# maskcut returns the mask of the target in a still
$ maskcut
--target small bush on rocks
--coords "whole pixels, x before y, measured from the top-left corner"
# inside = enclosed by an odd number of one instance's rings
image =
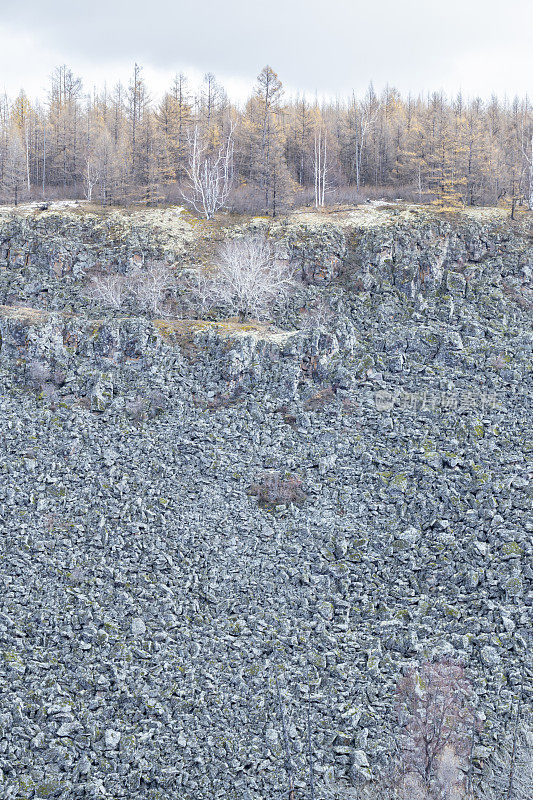
[[[305,402],[304,407],[307,410],[316,410],[324,407],[335,400],[335,393],[331,386],[327,386],[312,396]]]
[[[410,667],[397,685],[400,754],[398,776],[398,784],[403,790],[403,798],[418,796],[422,798],[452,798],[464,790],[462,769],[467,763],[471,749],[472,736],[478,722],[473,706],[473,690],[462,665],[449,659],[444,658],[438,661],[422,663],[420,667]]]
[[[125,407],[126,414],[133,420],[137,422],[141,422],[159,415],[167,408],[167,399],[162,392],[155,390],[143,397],[137,396],[126,402]]]
[[[250,487],[250,494],[256,496],[261,504],[270,505],[276,505],[292,503],[297,504],[303,503],[307,497],[303,487],[303,483],[300,477],[294,474],[283,474],[277,471],[267,471],[262,474],[259,481]]]
[[[129,278],[131,286],[131,292],[139,306],[144,310],[156,315],[165,315],[167,310],[165,302],[169,293],[175,286],[174,276],[170,267],[162,262],[150,261],[142,267],[137,268]]]
[[[46,382],[50,381],[51,373],[49,365],[40,361],[32,361],[28,367],[28,379],[31,384],[37,388],[42,388]]]
[[[154,315],[167,315],[170,296],[176,285],[173,272],[170,266],[158,261],[152,260],[136,268],[126,276],[113,272],[93,276],[88,291],[89,298],[116,310],[122,307],[129,297],[139,309]]]
[[[119,309],[122,305],[124,301],[126,293],[126,284],[123,276],[115,273],[108,273],[103,275],[93,276],[88,293],[90,298],[107,306],[114,309]]]

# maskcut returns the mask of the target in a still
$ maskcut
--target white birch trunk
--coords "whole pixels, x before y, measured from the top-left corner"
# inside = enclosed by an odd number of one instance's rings
[[[317,208],[325,206],[325,197],[327,177],[327,133],[320,128],[317,135],[315,132],[314,147],[314,171],[315,193],[315,207]]]
[[[219,150],[217,154],[210,154],[206,152],[206,146],[200,140],[197,126],[189,140],[189,165],[187,172],[189,183],[188,191],[182,193],[183,198],[192,205],[195,210],[207,219],[211,219],[215,213],[226,205],[233,183],[233,138],[234,126],[232,125],[225,144]]]
[[[531,155],[529,159],[529,196],[528,201],[529,209],[533,211],[533,134],[531,137]]]

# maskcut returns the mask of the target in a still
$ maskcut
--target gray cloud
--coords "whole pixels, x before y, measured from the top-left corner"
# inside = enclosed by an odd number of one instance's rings
[[[162,70],[192,67],[239,78],[253,78],[265,63],[270,63],[289,86],[309,91],[340,93],[353,88],[359,91],[372,79],[379,87],[387,83],[415,92],[443,88],[453,91],[465,86],[467,91],[487,94],[498,76],[497,92],[504,87],[523,89],[516,61],[517,51],[531,67],[530,42],[532,17],[531,4],[525,0],[509,0],[504,4],[490,0],[449,0],[445,3],[426,0],[383,0],[374,3],[358,0],[264,0],[260,3],[241,0],[200,2],[176,0],[94,0],[86,4],[73,4],[72,0],[1,0],[2,22],[17,31],[28,33],[66,60],[77,59],[100,65],[138,61]]]

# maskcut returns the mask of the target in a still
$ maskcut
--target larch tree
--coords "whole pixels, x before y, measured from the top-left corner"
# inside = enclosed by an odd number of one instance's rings
[[[33,119],[33,112],[28,99],[22,90],[13,104],[11,116],[12,118],[12,124],[18,132],[25,152],[26,180],[27,191],[29,195],[31,190],[30,169],[30,149],[31,131]]]
[[[310,186],[314,180],[313,156],[314,150],[314,125],[313,110],[303,94],[302,97],[297,97],[293,106],[287,109],[288,124],[287,129],[286,155],[287,165],[301,188]]]
[[[155,113],[156,129],[161,142],[161,156],[162,162],[160,166],[161,177],[168,182],[178,180],[184,176],[186,167],[187,151],[187,134],[191,124],[192,112],[188,98],[186,78],[181,74],[176,76],[171,89],[164,96]]]
[[[271,67],[266,65],[257,78],[257,86],[254,94],[252,108],[255,119],[255,140],[254,169],[257,181],[264,194],[264,205],[266,210],[274,216],[283,200],[287,190],[288,176],[283,149],[283,138],[280,103],[283,92],[282,84],[277,75]]]
[[[25,182],[26,174],[26,153],[18,130],[13,126],[9,132],[7,139],[5,156],[2,179],[2,186],[6,194],[10,201],[17,205],[20,198],[20,194]]]
[[[149,102],[148,92],[142,74],[142,68],[135,62],[133,73],[128,90],[127,103],[127,111],[129,120],[130,136],[130,173],[132,186],[139,185],[143,187],[146,185],[147,159],[146,127],[149,122],[148,118]]]
[[[185,76],[179,75],[157,106],[151,104],[140,66],[136,64],[129,86],[85,94],[80,81],[65,64],[54,71],[46,104],[30,103],[24,92],[14,99],[0,95],[0,184],[12,203],[14,173],[18,192],[35,197],[90,197],[103,203],[142,201],[152,203],[169,198],[188,180],[190,135],[197,127],[202,147],[216,158],[233,125],[235,187],[226,201],[235,208],[275,214],[289,201],[310,200],[315,192],[315,177],[321,176],[314,202],[350,201],[381,192],[422,202],[433,199],[443,206],[498,204],[509,208],[513,216],[533,206],[533,109],[528,98],[468,100],[459,95],[450,99],[441,93],[407,98],[389,86],[378,95],[371,86],[362,97],[340,98],[320,104],[323,128],[318,130],[313,120],[316,108],[303,96],[284,100],[282,83],[270,66],[262,70],[252,95],[242,109],[232,105],[213,73],[206,74],[196,98],[191,97]],[[24,154],[24,181],[19,183],[19,144]],[[322,191],[326,182],[332,191]]]
[[[199,121],[206,134],[214,127],[222,128],[222,118],[228,104],[227,96],[224,89],[218,81],[213,73],[206,73],[204,76],[200,93],[197,99]]]
[[[56,186],[61,186],[65,190],[79,182],[81,175],[81,144],[80,139],[83,129],[80,102],[82,88],[81,79],[77,78],[67,66],[63,65],[55,70],[52,77],[52,85],[49,98],[49,109],[48,126],[50,133],[47,149],[47,169],[49,182]]]

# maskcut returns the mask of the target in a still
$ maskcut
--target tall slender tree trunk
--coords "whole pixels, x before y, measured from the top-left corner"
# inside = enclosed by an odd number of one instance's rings
[[[531,153],[529,161],[529,196],[528,201],[529,209],[533,211],[533,134],[531,137]]]
[[[46,119],[43,125],[43,163],[42,186],[42,190],[43,198],[45,197],[46,165]]]

